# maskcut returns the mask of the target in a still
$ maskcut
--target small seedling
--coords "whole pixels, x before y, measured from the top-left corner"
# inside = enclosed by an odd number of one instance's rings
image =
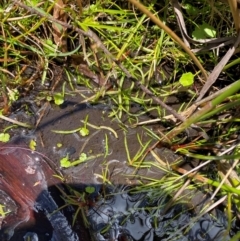
[[[60,148],[62,147],[62,143],[57,143],[57,147]]]
[[[85,188],[85,192],[89,194],[91,194],[95,192],[95,188],[93,186],[89,186]]]
[[[64,103],[64,94],[60,93],[55,93],[54,96],[54,102],[56,105],[60,105]]]
[[[69,160],[69,156],[68,155],[60,160],[60,163],[61,167],[67,168],[78,165],[79,164],[83,163],[90,160],[94,159],[98,157],[103,156],[103,154],[100,154],[89,156],[88,157],[86,153],[81,153],[79,157],[79,159],[72,161]]]
[[[180,84],[184,87],[191,86],[193,84],[194,80],[194,75],[190,72],[186,73],[184,73],[179,80]]]
[[[10,101],[14,101],[18,100],[19,96],[19,91],[16,89],[12,89],[12,90],[7,87],[8,93],[8,94]]]
[[[60,162],[61,167],[65,167],[66,168],[71,166],[71,163],[69,159],[69,158],[68,154],[67,156],[61,159]]]
[[[88,116],[86,116],[85,121],[81,120],[82,123],[84,123],[84,126],[73,130],[61,131],[63,130],[52,130],[52,132],[60,134],[70,134],[75,133],[79,131],[79,133],[84,135],[89,134],[89,130],[87,129],[87,125],[88,126],[94,129],[100,130],[104,129],[108,130],[114,134],[115,138],[118,138],[117,132],[112,129],[111,127],[103,126],[98,126],[91,124],[87,122],[88,118]]]
[[[36,150],[36,145],[37,145],[35,140],[31,140],[29,144],[29,148],[34,151]]]
[[[0,141],[5,143],[9,141],[10,137],[11,136],[7,133],[0,133]]]
[[[84,137],[84,136],[88,136],[89,134],[89,129],[87,127],[88,115],[87,115],[84,121],[84,126],[82,128],[81,127],[79,132],[80,134],[80,135]]]
[[[53,97],[54,98],[54,102],[56,105],[60,105],[64,103],[65,89],[66,82],[64,82],[62,88],[62,93],[55,93]]]
[[[89,129],[87,128],[88,122],[88,114],[83,122],[84,124],[84,126],[76,129],[75,130],[65,131],[52,130],[53,132],[61,134],[68,134],[75,133],[79,131],[79,134],[82,136],[88,136],[89,134]]]
[[[9,211],[5,212],[4,209],[5,206],[1,204],[0,205],[0,216],[1,218],[5,218],[7,216],[5,215],[9,213]]]

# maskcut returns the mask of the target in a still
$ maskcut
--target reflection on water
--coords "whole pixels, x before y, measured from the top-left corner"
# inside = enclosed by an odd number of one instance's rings
[[[94,241],[101,241],[124,240],[131,241],[150,241],[159,240],[164,241],[168,240],[187,241],[226,241],[230,239],[230,237],[225,235],[227,225],[227,221],[222,212],[218,211],[219,218],[215,219],[207,214],[193,222],[194,214],[187,210],[187,206],[184,204],[178,204],[171,208],[167,213],[163,214],[163,204],[167,202],[166,198],[150,203],[150,194],[132,194],[124,191],[125,187],[119,187],[108,192],[120,193],[119,194],[110,196],[107,201],[101,200],[93,207],[88,211],[88,217],[91,224],[92,234]],[[156,208],[161,202],[161,208]]]

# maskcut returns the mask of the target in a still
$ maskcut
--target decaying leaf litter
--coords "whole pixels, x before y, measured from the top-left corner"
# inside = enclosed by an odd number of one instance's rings
[[[85,102],[93,108],[101,108],[99,115],[103,114],[102,119],[110,118],[110,122],[96,123],[87,111],[81,123],[78,119],[76,128],[65,130],[64,126],[59,129],[51,128],[47,131],[58,131],[60,136],[75,134],[75,138],[81,138],[86,141],[82,147],[87,147],[91,141],[91,134],[98,135],[103,129],[109,131],[99,138],[103,141],[100,149],[88,148],[87,153],[83,148],[77,152],[75,147],[71,150],[61,151],[65,137],[61,137],[56,147],[60,154],[58,164],[64,159],[67,166],[76,161],[71,170],[63,170],[71,174],[75,173],[74,168],[79,168],[79,163],[90,162],[91,158],[100,158],[105,165],[100,173],[95,173],[104,183],[111,184],[111,173],[108,169],[109,143],[109,133],[116,133],[126,155],[126,163],[140,191],[149,192],[146,183],[153,188],[163,188],[172,197],[167,206],[171,206],[182,195],[176,187],[169,190],[164,184],[171,180],[175,183],[179,180],[184,181],[186,189],[208,184],[208,193],[212,195],[207,204],[213,207],[221,201],[228,218],[229,230],[233,223],[238,221],[239,170],[238,163],[238,93],[240,81],[236,78],[238,71],[239,33],[239,19],[237,1],[215,2],[208,5],[201,1],[195,5],[186,2],[174,1],[162,3],[141,3],[133,0],[127,3],[106,1],[98,1],[86,4],[80,1],[74,3],[61,1],[42,3],[12,1],[2,5],[1,41],[3,46],[1,53],[2,64],[1,73],[2,82],[1,86],[2,110],[1,119],[10,123],[2,122],[2,141],[7,141],[9,136],[19,135],[13,130],[21,126],[28,128],[27,133],[36,133],[43,126],[44,120],[52,110],[50,106],[58,105],[60,109],[71,102],[72,95],[80,95],[82,106],[75,103],[81,111]],[[180,155],[174,162],[162,161],[155,152],[161,147],[175,152]],[[135,127],[142,128],[140,133],[136,132],[138,148],[129,154],[129,134]],[[167,174],[159,180],[144,175],[141,171],[154,167]],[[36,149],[51,156],[50,149],[38,135],[38,139],[33,135],[27,135],[36,141]],[[183,167],[184,161],[193,162],[200,161],[188,170]],[[71,119],[75,110],[65,113],[70,122],[77,122]],[[195,9],[204,10],[202,18],[194,14]],[[214,174],[206,172],[209,165],[214,166]],[[149,161],[145,159],[150,154],[158,161]],[[132,184],[127,175],[119,181],[127,180],[126,184]],[[201,35],[202,28],[207,28],[208,32]],[[115,122],[114,127],[105,124]],[[35,148],[33,142],[30,147]]]

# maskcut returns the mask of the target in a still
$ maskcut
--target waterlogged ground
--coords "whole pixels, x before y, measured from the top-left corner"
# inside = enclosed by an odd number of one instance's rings
[[[183,194],[184,198],[179,202],[173,203],[172,207],[168,207],[170,195],[156,186],[145,192],[136,193],[132,188],[147,182],[146,178],[159,180],[165,175],[164,171],[157,167],[158,161],[149,153],[143,161],[151,163],[151,167],[137,169],[129,166],[129,161],[133,161],[137,153],[141,152],[147,142],[149,147],[157,141],[151,137],[146,129],[140,126],[135,128],[131,126],[134,122],[127,116],[123,116],[123,124],[108,117],[112,112],[111,103],[94,105],[82,103],[83,99],[80,94],[66,95],[64,104],[60,106],[47,103],[38,107],[35,117],[26,113],[25,109],[21,106],[15,110],[11,117],[23,122],[31,123],[38,126],[33,131],[25,128],[11,128],[11,142],[16,146],[29,145],[33,139],[36,144],[35,150],[47,156],[47,160],[35,153],[27,152],[22,154],[21,149],[13,153],[15,159],[20,158],[21,165],[18,166],[18,176],[11,178],[9,182],[15,182],[14,178],[21,180],[16,188],[25,183],[24,189],[14,192],[9,196],[7,192],[2,192],[0,202],[7,204],[8,209],[12,211],[12,217],[18,213],[19,203],[26,209],[32,209],[38,217],[31,217],[30,221],[24,220],[14,230],[8,227],[13,233],[9,235],[2,236],[7,240],[12,236],[10,240],[62,240],[58,237],[64,237],[63,240],[91,240],[97,241],[124,240],[145,241],[162,240],[230,240],[229,232],[226,232],[227,226],[227,220],[223,211],[219,209],[200,216],[196,220],[196,215],[200,213],[210,197],[205,191],[203,187],[197,191],[186,190]],[[85,196],[74,196],[74,202],[63,213],[59,211],[56,218],[50,215],[58,206],[64,204],[58,191],[49,191],[48,185],[54,185],[48,181],[50,175],[46,170],[46,162],[50,165],[50,169],[62,174],[67,185]],[[21,176],[21,168],[25,171],[26,160],[31,161],[40,168],[37,178],[41,177],[46,183],[40,187],[38,192],[31,196],[26,191],[25,196],[29,196],[31,203],[26,203],[25,197],[15,198],[26,188],[30,191],[34,186],[23,180],[31,178],[28,174]],[[165,148],[155,149],[155,154],[166,163],[172,163],[179,158],[176,154]],[[86,220],[79,214],[75,227],[70,232],[72,218],[77,207],[80,207]],[[66,168],[61,167],[79,159],[88,157],[89,161]],[[79,132],[79,128],[88,128],[89,134],[83,137]],[[142,109],[138,106],[133,106],[131,110],[137,114]],[[5,188],[3,180],[1,182],[1,189],[7,191],[11,190]],[[160,127],[156,125],[152,126],[148,125],[149,130]],[[10,153],[2,152],[2,160]],[[139,121],[146,120],[150,117],[140,117]],[[84,223],[89,225],[89,229],[83,228]],[[91,125],[84,126],[84,121],[88,117],[86,123]],[[67,162],[60,163],[64,157]],[[55,133],[63,130],[67,133]],[[59,223],[66,223],[60,228]],[[238,225],[234,225],[235,231]],[[2,123],[2,127],[7,125]],[[11,219],[10,224],[14,223]]]

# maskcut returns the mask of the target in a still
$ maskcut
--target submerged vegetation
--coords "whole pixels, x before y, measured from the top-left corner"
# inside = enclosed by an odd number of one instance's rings
[[[139,2],[135,0],[123,1],[98,0],[94,1],[74,1],[68,0],[42,1],[28,0],[20,1],[1,1],[0,9],[1,27],[0,41],[1,45],[0,54],[1,65],[0,70],[1,81],[0,86],[1,111],[0,118],[5,121],[5,127],[1,128],[0,139],[3,143],[9,141],[9,130],[20,127],[36,129],[44,115],[45,106],[49,103],[60,106],[71,96],[78,94],[83,98],[83,103],[106,106],[107,118],[118,123],[125,136],[122,141],[124,143],[128,166],[133,168],[132,175],[138,185],[132,189],[132,193],[151,192],[154,202],[164,191],[170,198],[164,212],[172,205],[186,198],[185,190],[196,190],[204,187],[206,192],[211,196],[206,204],[205,208],[198,213],[197,219],[220,204],[228,219],[228,231],[234,222],[239,222],[240,196],[240,186],[239,110],[240,70],[239,66],[240,20],[236,0],[222,1],[212,1],[200,0],[195,2],[184,0],[180,3],[174,0]],[[79,128],[72,130],[51,130],[60,135],[76,133],[91,138],[92,130],[108,130],[114,137],[118,137],[117,131],[106,125],[97,126],[86,116]],[[110,151],[108,136],[105,135],[104,152],[93,155],[83,152],[79,153],[79,159],[72,161],[67,155],[60,160],[61,167],[70,168],[100,156],[105,162]],[[141,126],[148,141],[138,135],[139,149],[133,154],[129,149],[128,131]],[[11,114],[20,107],[29,115],[37,115],[35,124],[29,123],[11,118]],[[156,168],[165,174],[159,179],[139,174],[138,170]],[[155,150],[165,148],[174,153],[175,160],[171,161],[162,159]],[[85,200],[85,194],[72,191],[76,196],[63,197],[75,206],[79,198]],[[112,185],[107,163],[102,175],[98,174],[104,183]],[[4,207],[0,204],[1,209],[0,214],[5,215]],[[191,163],[191,168],[185,169],[185,163]],[[237,235],[231,239],[237,240]]]

